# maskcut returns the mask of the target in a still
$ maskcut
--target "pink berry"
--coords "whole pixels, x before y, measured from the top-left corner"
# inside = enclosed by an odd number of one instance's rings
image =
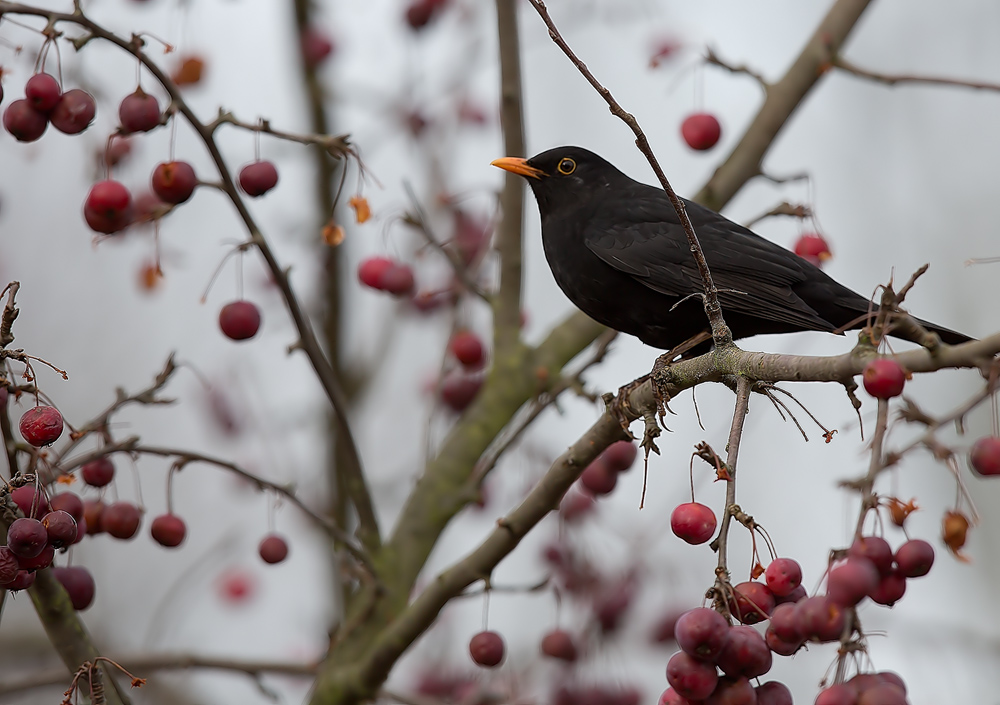
[[[172,161],[157,165],[153,172],[151,179],[151,186],[156,195],[165,203],[178,204],[185,202],[191,197],[197,185],[197,179],[194,169],[189,163],[181,161]]]
[[[40,521],[30,518],[17,518],[9,526],[7,539],[9,549],[19,558],[32,558],[38,556],[47,545],[48,537],[46,530]]]
[[[501,635],[493,631],[482,631],[473,636],[469,644],[469,652],[474,662],[481,666],[493,668],[497,666],[503,661],[505,653],[505,645]]]
[[[84,205],[84,217],[89,227],[94,231],[105,234],[111,234],[124,230],[133,222],[133,208],[131,195],[127,188],[120,182],[112,180],[106,180],[97,183],[91,188]]]
[[[840,639],[846,619],[844,609],[827,596],[808,597],[796,605],[796,617],[799,623],[801,633],[804,637],[822,642],[836,641]]]
[[[881,683],[865,690],[859,694],[857,705],[908,705],[904,692],[895,685],[887,683]]]
[[[408,265],[402,264],[392,264],[394,265],[382,272],[378,282],[377,288],[397,296],[409,296],[414,289],[415,281],[412,269]]]
[[[601,455],[608,468],[614,472],[619,473],[624,472],[630,469],[636,460],[638,453],[636,444],[632,441],[626,440],[622,440],[611,444]]]
[[[714,513],[708,506],[695,502],[680,504],[673,510],[670,520],[672,530],[674,534],[689,544],[696,545],[707,542],[713,536],[717,523]]]
[[[40,518],[49,512],[50,505],[42,490],[32,485],[26,485],[12,490],[10,494],[11,498],[26,517],[35,518]]]
[[[183,541],[186,535],[186,523],[179,517],[169,513],[155,517],[152,521],[150,527],[150,532],[152,537],[156,542],[165,547],[175,547],[180,545]]]
[[[751,678],[756,678],[768,672],[772,665],[772,654],[764,638],[752,626],[737,625],[728,629],[727,639],[721,652],[715,660],[720,669],[727,675],[734,678],[740,677]]]
[[[863,372],[863,384],[866,390],[871,396],[881,399],[887,399],[897,396],[902,392],[906,379],[905,373],[900,365],[892,358],[877,358],[866,365]]]
[[[698,660],[683,651],[673,655],[668,662],[666,669],[668,683],[679,695],[689,700],[703,701],[713,693],[718,681],[718,676],[715,665]]]
[[[684,140],[693,150],[702,151],[710,149],[716,145],[721,136],[721,126],[718,120],[713,115],[706,113],[696,113],[687,117],[683,122],[681,128],[681,133]]]
[[[119,118],[122,129],[125,133],[146,132],[153,130],[160,124],[161,116],[159,105],[156,98],[146,93],[139,87],[135,92],[126,96],[121,102],[119,108]]]
[[[56,548],[61,548],[75,542],[78,532],[78,526],[75,518],[66,511],[56,510],[50,512],[43,516],[42,523],[47,533],[49,544]]]
[[[920,577],[926,575],[930,570],[934,561],[934,551],[932,546],[926,541],[919,539],[913,539],[902,544],[896,551],[895,558],[899,573],[908,578]]]
[[[711,608],[699,607],[686,612],[677,619],[674,631],[674,637],[682,651],[695,658],[708,661],[714,661],[724,649],[730,634],[730,626],[723,616]]]
[[[304,61],[311,68],[316,68],[334,51],[334,44],[327,34],[314,26],[307,26],[300,35],[300,47]]]
[[[12,101],[5,110],[3,116],[4,128],[20,142],[33,142],[40,138],[47,128],[48,120],[45,114],[35,109],[30,102],[24,99]]]
[[[836,684],[821,691],[815,701],[815,705],[857,705],[857,695],[853,688],[844,684]]]
[[[794,245],[794,253],[816,266],[821,266],[825,261],[829,260],[832,256],[828,243],[822,236],[816,233],[806,233],[801,235]]]
[[[384,272],[396,264],[388,258],[375,256],[362,261],[358,268],[358,278],[361,283],[371,288],[380,288],[379,283]]]
[[[658,705],[690,705],[690,701],[680,695],[672,688],[667,688],[661,695],[658,701]]]
[[[805,587],[800,584],[800,585],[792,590],[788,595],[782,596],[775,595],[776,604],[791,603],[797,603],[808,596]]]
[[[585,468],[580,477],[580,484],[594,495],[606,495],[611,493],[614,489],[617,483],[617,473],[611,471],[599,456]]]
[[[245,193],[252,197],[260,197],[275,187],[278,181],[278,173],[274,164],[269,161],[256,161],[246,165],[241,169],[238,180],[240,186]]]
[[[561,519],[568,523],[572,523],[584,517],[592,511],[596,505],[595,498],[591,494],[575,490],[570,490],[564,497],[559,506],[559,514]]]
[[[980,476],[993,476],[1000,475],[1000,437],[994,436],[982,437],[974,443],[970,453],[970,463],[973,470]]]
[[[96,102],[90,94],[80,89],[71,89],[63,93],[59,101],[49,116],[49,120],[54,128],[66,134],[77,134],[85,130],[92,122],[96,114]]]
[[[796,616],[796,604],[785,603],[777,605],[770,615],[770,623],[768,629],[774,632],[777,637],[787,642],[794,642],[801,641],[802,635],[800,628],[800,623]]]
[[[132,150],[132,138],[116,134],[110,137],[106,146],[104,153],[104,162],[107,166],[112,167],[120,163],[130,155]]]
[[[765,571],[765,582],[775,596],[787,596],[802,583],[802,573],[800,565],[795,560],[788,558],[776,558],[770,563]]]
[[[41,405],[30,409],[23,414],[19,423],[19,429],[24,440],[35,447],[39,447],[53,443],[61,435],[63,428],[63,419],[58,410],[53,407]]]
[[[827,582],[827,594],[836,603],[844,607],[852,607],[857,604],[878,587],[880,576],[873,562],[863,557],[850,557],[830,570]]]
[[[271,533],[262,540],[259,545],[259,555],[266,563],[273,564],[279,563],[285,560],[289,552],[289,548],[287,542],[279,534]]]
[[[100,517],[101,529],[116,538],[124,540],[131,539],[136,533],[141,522],[141,513],[137,506],[128,502],[119,501],[104,507]]]
[[[730,610],[736,618],[745,624],[754,624],[768,618],[775,606],[774,596],[765,584],[754,581],[746,581],[733,587],[733,597],[730,601]]]
[[[83,465],[81,469],[81,477],[86,484],[92,487],[103,487],[111,483],[114,477],[115,471],[115,466],[107,455],[89,462]]]
[[[891,572],[889,575],[882,576],[876,588],[869,593],[869,595],[873,601],[879,604],[891,607],[905,594],[906,588],[906,577],[897,572]]]
[[[711,695],[704,701],[704,705],[757,705],[756,693],[752,684],[744,677],[722,677]]]
[[[241,341],[253,338],[258,332],[261,322],[261,315],[257,306],[250,302],[242,300],[229,303],[222,308],[219,315],[219,324],[222,331],[227,337],[235,341]]]
[[[469,331],[460,331],[454,335],[449,343],[449,350],[461,364],[467,367],[476,368],[482,365],[484,358],[484,347],[479,337],[475,334]]]
[[[793,705],[792,695],[786,685],[776,681],[769,681],[755,688],[757,700],[756,701],[757,705]]]
[[[774,653],[783,656],[793,656],[804,644],[804,639],[785,640],[780,638],[770,625],[765,632],[765,641],[769,649]]]
[[[38,73],[29,78],[25,86],[26,99],[34,109],[44,114],[51,112],[58,103],[61,97],[61,91],[58,81],[52,76],[45,73]]]
[[[848,552],[848,556],[866,558],[872,562],[882,576],[888,575],[892,570],[893,558],[892,549],[885,539],[875,536],[865,536],[855,540]]]
[[[93,577],[86,568],[79,566],[53,568],[53,575],[63,586],[70,598],[74,610],[79,611],[87,609],[92,603],[95,595],[96,587]]]
[[[543,637],[540,647],[542,653],[548,657],[568,662],[575,662],[578,657],[578,651],[572,635],[566,630],[556,629],[549,632]]]

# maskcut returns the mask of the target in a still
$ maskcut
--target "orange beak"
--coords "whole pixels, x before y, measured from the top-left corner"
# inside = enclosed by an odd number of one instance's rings
[[[528,164],[526,159],[513,157],[505,157],[491,162],[491,165],[522,176],[538,179],[545,175],[545,172]]]

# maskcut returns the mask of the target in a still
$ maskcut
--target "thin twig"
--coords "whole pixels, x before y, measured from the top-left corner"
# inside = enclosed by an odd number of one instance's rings
[[[845,72],[855,76],[891,86],[906,83],[939,86],[946,86],[1000,92],[1000,83],[987,82],[941,77],[936,77],[912,74],[889,74],[871,71],[859,67],[840,56],[835,56],[831,61],[831,65]]]
[[[737,470],[736,465],[746,416],[748,411],[749,399],[752,386],[752,381],[742,376],[737,379],[737,397],[727,447],[727,457],[726,464],[729,470],[729,477],[727,481],[725,507],[718,537],[713,543],[718,553],[717,577],[721,580],[728,580],[729,575],[727,550],[728,546],[728,535],[732,517],[731,508],[736,505],[736,486]]]
[[[744,64],[731,64],[721,59],[710,46],[706,51],[705,62],[722,68],[732,73],[746,75],[756,80],[761,87],[766,93],[770,88],[770,83],[764,78],[762,74]]]
[[[750,228],[759,222],[771,217],[778,216],[789,216],[801,219],[811,218],[814,214],[810,206],[799,204],[792,204],[788,202],[783,202],[770,210],[759,215],[751,219],[745,223],[745,227]]]

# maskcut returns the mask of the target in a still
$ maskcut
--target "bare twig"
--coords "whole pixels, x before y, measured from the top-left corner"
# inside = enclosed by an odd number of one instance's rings
[[[745,64],[731,64],[721,59],[710,46],[706,51],[706,55],[705,59],[706,63],[720,67],[732,73],[746,75],[756,80],[761,87],[765,92],[770,89],[770,85],[763,75]]]
[[[264,119],[251,123],[238,120],[231,112],[220,110],[217,118],[204,126],[212,134],[222,125],[230,125],[244,130],[271,135],[282,140],[319,147],[331,156],[340,159],[350,157],[358,157],[351,146],[348,134],[334,135],[293,133],[272,128],[269,121]]]
[[[831,65],[845,72],[855,76],[891,86],[899,84],[917,84],[937,86],[946,86],[991,91],[1000,91],[1000,83],[975,81],[960,79],[909,74],[889,74],[871,71],[861,68],[838,55],[831,60]]]
[[[718,553],[717,580],[728,582],[729,577],[728,562],[728,535],[732,518],[732,509],[736,504],[736,467],[745,419],[747,414],[752,382],[743,376],[737,379],[737,397],[727,446],[728,450],[726,464],[729,471],[729,478],[727,482],[725,506],[719,533],[712,545]],[[720,586],[720,595],[725,594],[725,587]]]
[[[759,222],[770,217],[779,216],[789,216],[801,219],[809,218],[813,216],[813,212],[810,206],[799,204],[792,204],[788,202],[783,202],[770,210],[759,215],[751,219],[745,223],[745,227],[750,228]]]

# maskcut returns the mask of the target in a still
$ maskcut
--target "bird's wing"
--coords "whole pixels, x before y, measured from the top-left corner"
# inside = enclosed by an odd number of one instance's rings
[[[737,311],[754,317],[783,322],[805,329],[832,331],[836,326],[823,318],[794,292],[793,286],[804,281],[808,275],[794,254],[709,210],[693,204],[687,205],[715,282],[723,309]],[[619,221],[608,227],[588,228],[585,234],[586,246],[597,256],[612,267],[630,275],[649,288],[672,297],[684,297],[704,291],[702,281],[685,236],[668,202],[666,211],[661,204],[644,202],[642,206],[632,209],[629,221]]]

